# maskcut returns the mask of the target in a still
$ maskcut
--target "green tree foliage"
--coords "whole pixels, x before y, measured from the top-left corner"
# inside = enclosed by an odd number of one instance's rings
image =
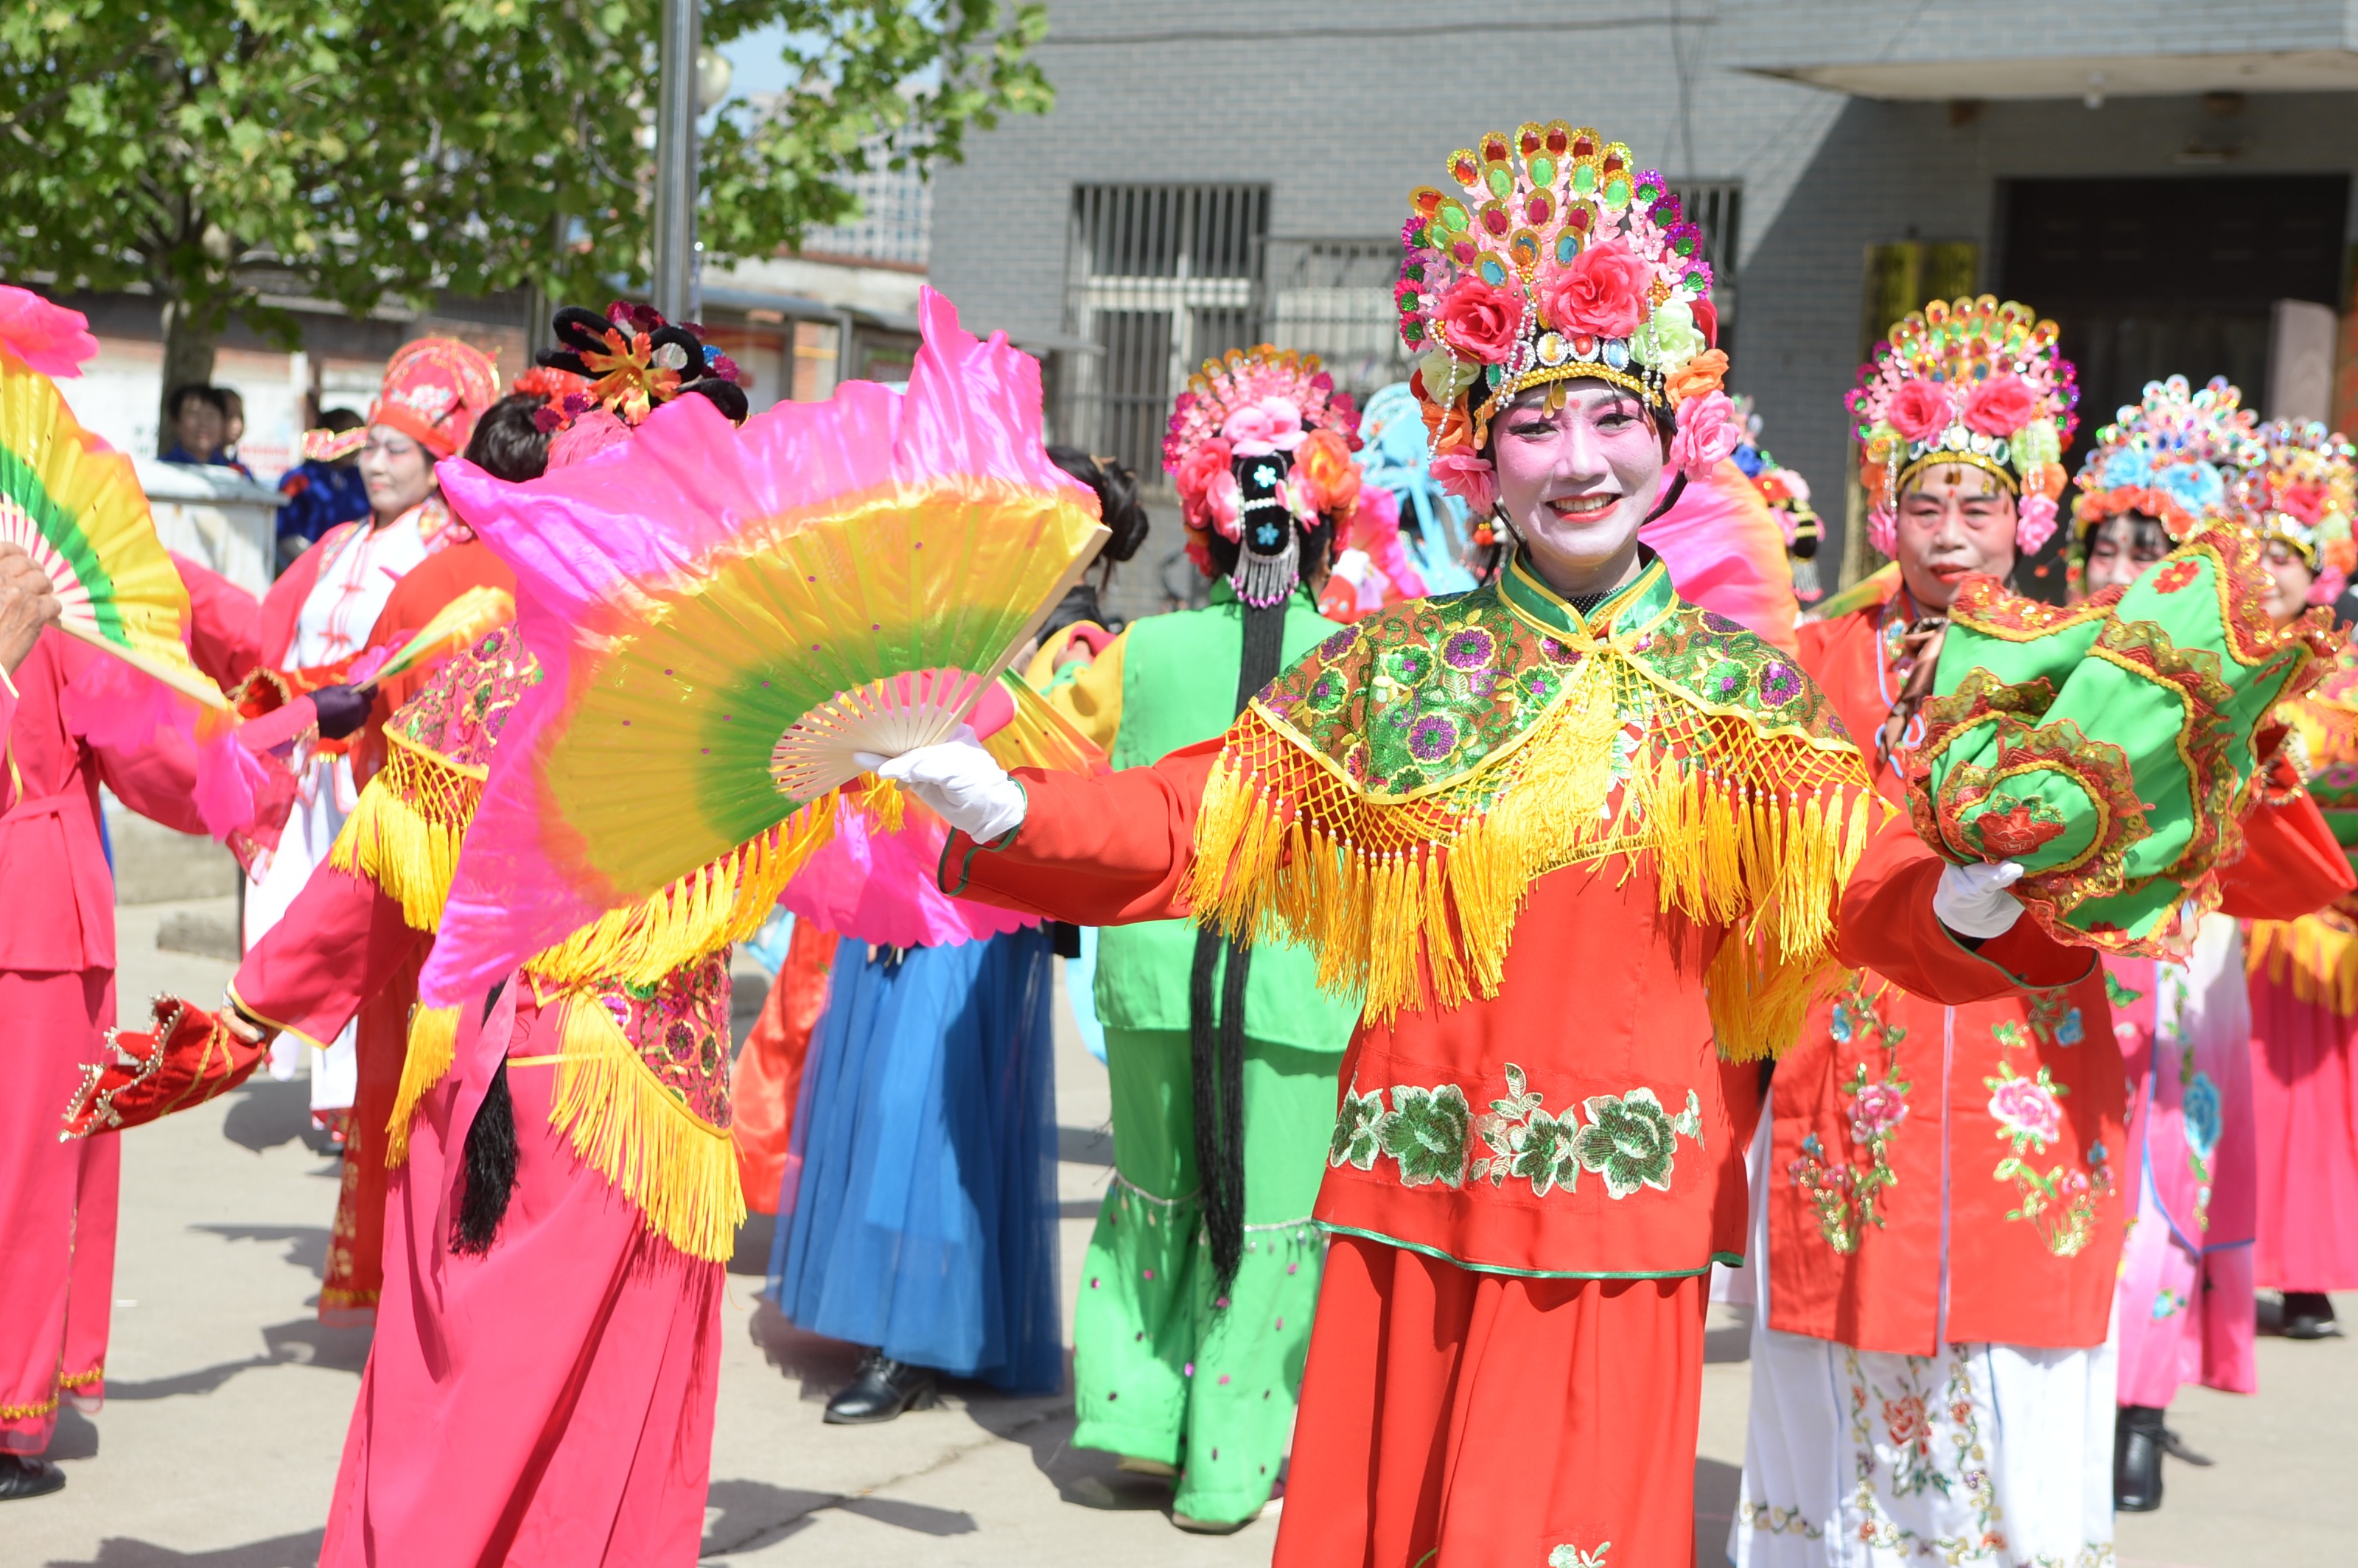
[[[644,284],[654,197],[649,174],[661,0],[5,0],[0,6],[0,276],[53,276],[62,287],[110,290],[145,284],[167,308],[168,338],[202,342],[202,363],[231,311],[285,341],[295,323],[266,297],[307,293],[362,312],[446,289],[466,295],[533,285],[557,298],[603,302],[618,275]],[[1027,52],[1046,29],[1044,5],[989,0],[708,0],[703,33],[715,45],[782,23],[797,83],[769,114],[738,101],[702,141],[700,231],[709,261],[765,254],[855,211],[843,179],[876,163],[957,159],[968,126],[989,128],[1001,113],[1045,111],[1053,92]]]

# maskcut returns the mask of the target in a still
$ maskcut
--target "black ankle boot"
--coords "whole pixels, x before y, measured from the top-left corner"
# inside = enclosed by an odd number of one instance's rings
[[[935,1369],[898,1361],[884,1356],[881,1350],[871,1350],[863,1360],[855,1379],[828,1401],[824,1419],[828,1424],[867,1424],[892,1421],[904,1411],[931,1409],[937,1400],[938,1375]]]
[[[2284,1291],[2280,1330],[2285,1338],[2311,1340],[2340,1336],[2342,1331],[2329,1297],[2323,1292]]]
[[[2116,1419],[2115,1494],[2116,1510],[2124,1512],[2155,1512],[2161,1505],[2163,1491],[2161,1466],[2164,1435],[2163,1411],[2156,1407],[2126,1406],[2119,1408]]]

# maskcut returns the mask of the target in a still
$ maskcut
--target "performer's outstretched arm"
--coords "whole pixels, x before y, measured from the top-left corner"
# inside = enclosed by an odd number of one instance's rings
[[[1196,811],[1222,741],[1217,737],[1168,754],[1151,766],[1091,776],[1022,769],[1011,775],[1025,794],[1024,814],[1012,834],[982,847],[962,829],[951,832],[938,874],[943,891],[997,905],[1082,925],[1108,925],[1185,915]]]
[[[256,1022],[273,1030],[287,1030],[322,1048],[334,1040],[367,998],[388,983],[427,935],[405,924],[400,904],[371,881],[322,862],[281,919],[247,955],[228,989],[232,1003]]]
[[[1838,957],[1848,967],[1871,969],[1906,989],[1946,1005],[1963,1005],[2023,989],[2075,984],[2092,972],[2097,959],[2094,950],[2060,944],[2031,920],[2017,917],[1999,934],[1981,938],[1962,935],[1942,923],[1934,904],[1945,875],[1955,884],[1960,871],[1923,845],[1904,818],[1894,818],[1872,839],[1844,889],[1839,910]]]

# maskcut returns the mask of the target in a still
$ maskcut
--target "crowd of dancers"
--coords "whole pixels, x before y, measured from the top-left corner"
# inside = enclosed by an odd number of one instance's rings
[[[827,1421],[883,1422],[933,1403],[946,1377],[1028,1394],[1062,1389],[1069,1303],[1077,1444],[1168,1484],[1180,1529],[1232,1532],[1280,1500],[1279,1563],[1647,1568],[1693,1561],[1693,1469],[1708,1303],[1751,1306],[1751,1397],[1734,1563],[2109,1563],[2115,1510],[2161,1507],[2164,1455],[2205,1465],[2164,1420],[2182,1385],[2252,1393],[2263,1289],[2290,1339],[2339,1335],[2328,1292],[2358,1287],[2358,883],[2342,848],[2358,786],[2358,667],[2327,612],[2357,561],[2351,445],[2319,424],[2258,421],[2231,385],[2170,378],[2089,433],[2052,324],[2012,301],[1933,301],[1891,327],[1849,398],[1869,541],[1890,565],[1821,598],[1807,485],[1768,458],[1733,396],[1694,229],[1627,148],[1561,122],[1483,137],[1412,199],[1397,303],[1414,375],[1357,406],[1314,358],[1263,346],[1206,364],[1175,403],[1163,458],[1207,603],[1109,628],[1098,591],[1149,533],[1137,477],[1115,460],[1040,442],[1036,381],[1008,374],[1010,423],[1107,528],[1098,570],[1045,611],[1019,671],[955,741],[869,757],[824,846],[774,887],[741,855],[692,918],[677,889],[612,909],[460,1008],[420,1006],[418,985],[512,713],[552,672],[514,611],[392,677],[383,655],[472,595],[534,601],[495,524],[590,470],[631,476],[664,409],[746,425],[733,365],[644,306],[559,314],[559,348],[510,388],[464,344],[426,339],[396,357],[360,437],[371,516],[328,531],[258,601],[187,560],[189,655],[253,719],[308,701],[278,790],[224,835],[190,747],[100,717],[135,675],[47,626],[63,611],[37,555],[1,543],[0,1002],[16,1061],[0,1122],[0,1500],[53,1492],[56,1412],[104,1395],[120,1133],[57,1137],[117,1052],[266,1056],[344,1141],[321,1318],[375,1325],[320,1559],[329,1564],[693,1563],[711,1455],[723,1271],[748,1206],[778,1215],[768,1293],[791,1323],[867,1351]],[[2071,829],[2026,804],[1963,857],[1927,771],[1961,712],[1960,631],[2027,643],[2072,625],[2201,699],[2080,715],[2074,747],[2193,758],[2199,724],[2249,764],[2201,773],[2156,935],[2071,923],[2047,845]],[[229,839],[247,877],[243,958],[225,997],[173,1003],[118,1041],[101,784],[134,812]],[[1114,1171],[1077,1279],[1059,1279],[1051,1012],[1056,957],[1111,1087]],[[909,399],[1014,359],[931,298]],[[2158,643],[2121,606],[2198,585],[2218,649]],[[761,932],[778,977],[741,1052],[730,1044],[730,951]],[[2222,665],[2315,660],[2299,696],[2242,707]],[[1006,746],[1030,703],[1096,765],[1025,767]],[[2035,606],[2006,587],[2065,527],[2071,604]],[[2132,795],[2082,859],[2169,828]]]

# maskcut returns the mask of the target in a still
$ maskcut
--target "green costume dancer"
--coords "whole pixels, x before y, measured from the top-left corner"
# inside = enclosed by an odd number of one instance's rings
[[[1123,1454],[1127,1470],[1177,1475],[1173,1518],[1184,1529],[1226,1532],[1251,1520],[1268,1501],[1287,1452],[1318,1288],[1325,1238],[1308,1217],[1326,1164],[1340,1057],[1360,1011],[1359,998],[1320,991],[1310,949],[1266,946],[1250,952],[1240,999],[1229,993],[1231,954],[1214,946],[1201,966],[1195,923],[1176,919],[1107,928],[1099,934],[1095,989],[1112,1088],[1115,1174],[1088,1247],[1075,1316],[1077,1444]],[[1227,420],[1197,401],[1202,458],[1182,479],[1193,556],[1217,577],[1207,607],[1141,619],[1052,691],[1052,699],[1125,769],[1225,733],[1246,695],[1339,630],[1314,609],[1340,517],[1354,509],[1357,470],[1347,457],[1357,416],[1308,362],[1259,349],[1236,380],[1288,388],[1294,446],[1249,439],[1251,416],[1270,417],[1261,402],[1246,403],[1247,438],[1222,438]],[[1242,1176],[1232,1279],[1220,1279],[1220,1165]],[[1188,481],[1235,469],[1232,524],[1264,548],[1227,539],[1214,505]],[[1044,675],[1072,643],[1046,649],[1033,670]],[[1199,1106],[1220,1124],[1210,1140],[1198,1125]],[[1195,389],[1217,405],[1231,368],[1216,385]],[[1201,1015],[1209,1001],[1226,1031]]]

